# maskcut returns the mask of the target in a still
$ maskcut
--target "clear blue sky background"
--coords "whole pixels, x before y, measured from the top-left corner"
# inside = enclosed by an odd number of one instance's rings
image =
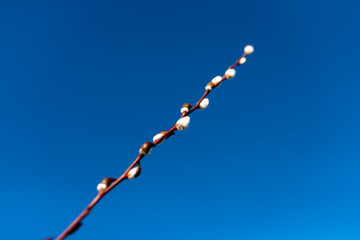
[[[0,160],[1,198],[0,239],[41,239],[59,234],[82,210],[96,194],[96,185],[106,176],[118,177],[135,158],[142,143],[150,140],[158,131],[167,130],[179,118],[181,105],[186,102],[195,103],[203,93],[205,85],[216,75],[220,75],[241,55],[245,44],[254,44],[255,51],[233,79],[211,93],[209,109],[192,113],[189,129],[178,133],[153,151],[142,163],[143,173],[137,180],[125,182],[104,198],[84,221],[82,228],[68,239],[237,239],[312,240],[327,239],[360,240],[360,175],[360,117],[359,106],[360,4],[356,1],[304,1],[104,1],[34,2],[0,1]]]

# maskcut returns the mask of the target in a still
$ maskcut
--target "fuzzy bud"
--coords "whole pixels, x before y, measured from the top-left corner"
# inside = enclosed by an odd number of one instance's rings
[[[188,116],[184,116],[186,117],[181,118],[177,121],[176,126],[177,130],[185,130],[188,126],[190,122],[190,117]]]
[[[156,134],[153,138],[153,142],[154,142],[161,138],[166,132],[166,130],[164,134],[163,132]]]
[[[226,80],[227,79],[232,79],[235,75],[236,71],[232,68],[229,68],[225,73]]]
[[[129,171],[127,174],[127,178],[130,180],[131,180],[139,176],[141,172],[141,167],[142,166],[138,165],[130,170]]]
[[[239,65],[241,65],[245,63],[246,62],[246,58],[245,57],[241,57],[239,61]]]
[[[216,85],[222,81],[222,77],[221,76],[217,76],[210,81]]]
[[[211,90],[210,91],[214,88],[215,88],[215,84],[212,82],[210,82],[206,85],[205,89],[207,90]]]
[[[141,155],[145,155],[150,154],[151,151],[154,145],[152,142],[147,142],[143,144],[140,149],[139,152]]]
[[[200,109],[204,109],[208,106],[209,102],[209,99],[207,98],[205,98],[200,102],[199,107]]]
[[[181,113],[187,113],[192,107],[189,103],[185,103],[182,107],[181,109]]]
[[[107,177],[103,179],[97,186],[97,190],[99,191],[103,191],[107,189],[116,179],[109,177]]]
[[[248,55],[253,53],[254,49],[252,45],[246,45],[244,49],[245,54]]]
[[[157,141],[159,139],[165,134],[167,133],[167,131],[163,131],[157,134],[153,137],[153,142]],[[174,132],[170,132],[168,135],[159,142],[156,144],[160,144],[165,140],[169,138],[169,137],[175,134]]]
[[[106,190],[107,187],[106,184],[102,183],[100,183],[97,185],[97,189],[98,191],[102,191]]]

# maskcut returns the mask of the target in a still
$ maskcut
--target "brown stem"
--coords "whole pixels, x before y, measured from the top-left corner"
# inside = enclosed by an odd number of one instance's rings
[[[95,205],[108,193],[121,182],[127,178],[127,173],[145,156],[140,154],[139,154],[135,160],[132,163],[119,178],[114,181],[109,187],[102,191],[99,191],[95,198],[89,204],[75,219],[55,240],[61,240],[65,238],[70,234],[76,231],[80,225],[82,220],[87,216]],[[180,117],[184,117],[191,114],[194,111],[199,108],[201,102],[210,92],[210,90],[206,90],[204,94],[196,104],[195,106],[190,109],[187,113],[183,113]],[[176,131],[176,125],[172,126],[166,133],[154,142],[154,147],[158,145],[162,140],[172,135],[172,133]],[[243,53],[243,55],[232,65],[228,68],[233,68],[239,65],[239,60],[247,54]],[[217,87],[225,78],[225,74],[219,83],[214,86]]]

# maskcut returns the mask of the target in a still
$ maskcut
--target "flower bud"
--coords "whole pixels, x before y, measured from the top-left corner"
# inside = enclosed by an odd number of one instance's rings
[[[225,75],[226,79],[230,79],[234,77],[236,72],[233,68],[229,68],[225,73]]]
[[[205,98],[200,102],[199,107],[200,109],[204,109],[208,106],[209,102],[209,99],[207,98]]]
[[[69,232],[68,234],[70,234],[68,235],[72,234],[78,230],[82,225],[81,221],[80,223],[79,221]]]
[[[210,91],[214,88],[215,88],[215,84],[212,82],[210,82],[206,85],[205,89],[207,90],[211,90]]]
[[[163,131],[157,134],[153,137],[153,142],[157,141],[159,139],[165,134],[167,133],[167,131]],[[167,139],[171,136],[175,134],[176,133],[172,132],[169,134],[159,142],[156,144],[161,144],[163,141]]]
[[[166,130],[164,134],[163,132],[156,134],[153,138],[153,142],[154,142],[161,138],[166,132]]]
[[[246,62],[246,58],[245,57],[241,57],[239,61],[239,65],[241,65],[245,63]]]
[[[181,109],[181,113],[187,113],[192,107],[189,103],[185,103],[182,107]]]
[[[244,49],[245,54],[248,55],[253,53],[254,49],[252,45],[246,45]]]
[[[216,85],[222,81],[224,79],[220,76],[217,76],[210,81]]]
[[[147,142],[143,144],[140,149],[139,152],[141,155],[145,155],[150,154],[151,151],[154,145],[152,142]]]
[[[103,191],[107,189],[116,179],[109,177],[107,177],[103,179],[97,186],[97,190],[99,191]]]
[[[190,122],[190,117],[188,116],[184,116],[186,117],[181,118],[177,121],[176,126],[177,130],[185,130],[188,126]]]
[[[139,176],[141,172],[141,167],[139,163],[138,165],[130,170],[129,171],[127,174],[127,178],[130,180],[131,180]]]

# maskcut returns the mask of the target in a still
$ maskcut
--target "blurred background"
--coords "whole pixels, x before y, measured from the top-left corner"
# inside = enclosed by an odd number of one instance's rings
[[[360,2],[354,1],[223,1],[4,1],[0,2],[0,177],[2,184],[0,229],[0,239],[39,239],[58,236],[97,194],[96,186],[105,177],[119,177],[135,158],[142,143],[150,140],[159,132],[168,129],[178,120],[183,102],[195,104],[202,95],[206,84],[215,76],[220,75],[240,57],[246,44],[252,44],[255,49],[233,79],[224,83],[209,95],[210,103],[208,109],[194,112],[188,129],[175,135],[155,149],[142,162],[142,175],[135,180],[123,182],[101,201],[83,222],[83,226],[68,239],[255,239],[293,240],[314,239],[360,239],[360,175],[360,119],[359,104]]]

